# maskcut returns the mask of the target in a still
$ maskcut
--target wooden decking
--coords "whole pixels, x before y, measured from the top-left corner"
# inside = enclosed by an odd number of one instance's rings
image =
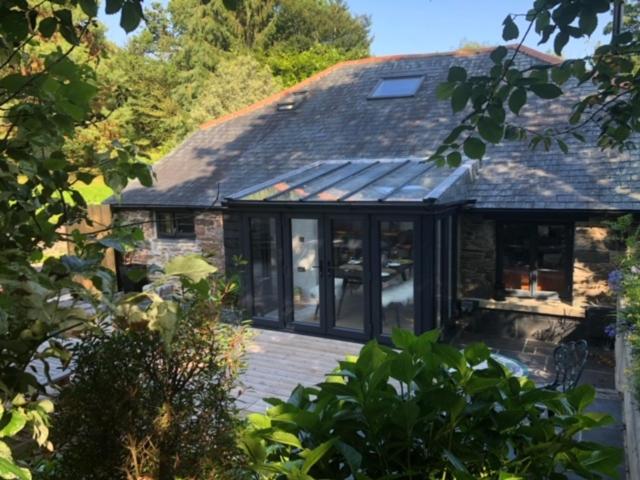
[[[292,390],[299,384],[310,386],[322,382],[325,374],[333,370],[337,365],[338,361],[358,352],[363,345],[355,343],[307,336],[285,332],[255,329],[255,336],[249,348],[247,357],[248,367],[242,378],[244,386],[239,396],[239,407],[248,412],[263,412],[269,406],[262,399],[268,397],[288,398]]]

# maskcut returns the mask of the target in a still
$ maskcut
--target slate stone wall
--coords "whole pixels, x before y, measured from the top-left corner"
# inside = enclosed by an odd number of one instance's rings
[[[137,224],[142,228],[145,238],[143,247],[128,255],[126,262],[150,265],[163,265],[170,259],[176,256],[195,253],[202,254],[208,257],[212,263],[224,271],[225,265],[225,251],[223,237],[223,220],[221,212],[209,211],[197,212],[195,219],[195,239],[163,239],[157,237],[153,211],[147,210],[118,210],[113,214],[124,223],[131,224]]]
[[[487,219],[481,215],[469,214],[460,215],[459,227],[460,248],[459,267],[460,297],[484,298],[488,299],[493,297],[495,284],[496,252],[496,236],[495,221]]]

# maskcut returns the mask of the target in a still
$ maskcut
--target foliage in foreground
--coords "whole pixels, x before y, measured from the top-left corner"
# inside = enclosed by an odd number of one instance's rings
[[[636,398],[640,401],[640,228],[633,216],[629,214],[619,218],[610,226],[619,239],[625,243],[625,253],[619,260],[618,269],[609,274],[609,287],[623,299],[619,313],[618,323],[612,333],[617,334],[622,334],[631,346],[632,364],[631,369],[632,381]]]
[[[173,293],[162,297],[152,291],[128,295],[120,305],[114,331],[86,338],[74,351],[74,374],[70,385],[62,390],[52,422],[52,438],[58,449],[52,461],[42,464],[40,479],[116,480],[151,478],[162,480],[231,478],[242,463],[236,437],[239,422],[234,404],[234,395],[248,331],[244,326],[232,326],[218,322],[220,310],[219,291],[212,291],[211,284],[225,289],[225,281],[212,275],[214,269],[199,257],[176,257],[166,268],[168,275],[154,282],[156,288],[165,290],[173,283]]]
[[[135,233],[124,232],[97,239],[75,232],[65,237],[59,227],[86,220],[86,203],[73,186],[79,181],[90,183],[98,172],[115,192],[125,187],[129,179],[136,178],[146,185],[151,185],[152,176],[148,166],[139,160],[134,147],[111,140],[102,148],[87,144],[81,161],[70,157],[69,144],[80,128],[100,122],[103,113],[97,99],[99,87],[95,69],[99,55],[94,46],[102,34],[95,21],[99,4],[96,0],[42,2],[3,0],[0,4],[0,219],[0,478],[31,479],[29,468],[35,451],[50,450],[48,416],[53,408],[52,402],[41,398],[45,393],[42,385],[49,361],[53,356],[65,365],[71,358],[62,341],[69,332],[92,327],[108,310],[114,284],[113,274],[100,265],[106,248],[135,240]],[[140,1],[131,0],[126,2],[107,2],[111,13],[120,13],[122,25],[132,31],[141,20]],[[37,269],[34,264],[43,261],[43,251],[61,239],[73,240],[77,254],[44,260]],[[39,378],[28,368],[35,363],[43,366],[44,374]],[[80,304],[95,306],[90,315]]]
[[[396,329],[393,334],[394,349],[371,342],[364,346],[358,357],[346,358],[324,383],[312,388],[297,387],[287,402],[270,398],[272,406],[265,414],[249,415],[250,425],[243,435],[242,445],[250,460],[257,479],[400,479],[419,478],[442,479],[565,479],[570,471],[584,478],[593,479],[608,475],[615,477],[621,454],[620,450],[576,439],[577,433],[609,424],[614,420],[607,415],[585,411],[596,395],[592,386],[584,385],[565,393],[537,388],[531,380],[512,376],[490,357],[490,352],[484,344],[470,345],[462,351],[438,342],[439,331],[430,331],[418,337],[409,332]]]
[[[438,97],[450,101],[453,113],[462,112],[460,121],[431,156],[431,160],[456,166],[462,159],[462,152],[467,158],[482,159],[490,145],[512,140],[527,141],[531,148],[543,147],[547,150],[556,145],[565,155],[571,147],[585,142],[603,149],[632,150],[636,147],[636,137],[640,129],[640,97],[638,59],[640,40],[637,2],[621,2],[617,0],[534,0],[526,13],[512,12],[503,20],[502,37],[505,42],[517,41],[516,48],[497,47],[491,54],[493,65],[484,72],[471,71],[457,65],[450,68],[447,80],[438,87]],[[553,52],[560,57],[569,43],[591,37],[603,18],[610,18],[619,2],[630,7],[623,30],[613,34],[609,43],[601,44],[580,58],[558,58],[557,62],[523,60],[522,45],[536,36],[538,45],[553,44]],[[525,125],[521,119],[527,115],[527,105],[541,112],[559,101],[564,101],[572,107],[566,122],[550,125]],[[515,23],[522,19],[521,28]],[[604,31],[612,31],[609,25]]]

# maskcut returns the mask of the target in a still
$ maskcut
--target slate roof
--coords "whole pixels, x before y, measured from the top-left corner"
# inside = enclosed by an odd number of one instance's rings
[[[461,115],[452,115],[449,103],[437,100],[435,93],[438,84],[445,80],[450,66],[461,65],[473,72],[486,72],[492,64],[489,55],[491,48],[443,53],[372,58],[341,63],[288,90],[242,110],[207,123],[153,167],[158,180],[153,188],[145,188],[134,182],[125,191],[120,202],[109,200],[114,206],[133,207],[182,207],[205,208],[219,205],[225,196],[315,162],[338,160],[396,158],[427,158],[458,122]],[[556,149],[531,151],[524,142],[509,142],[489,148],[473,185],[468,190],[468,199],[476,199],[476,208],[501,209],[640,210],[640,160],[637,153],[602,152],[596,147],[567,139],[571,152],[566,156]],[[523,109],[520,123],[536,129],[563,124],[568,117],[573,100],[568,97],[554,103],[534,101]],[[372,100],[367,98],[382,77],[409,74],[425,74],[425,80],[415,97]],[[296,109],[278,112],[277,106],[293,92],[306,90],[305,99]],[[530,49],[518,58],[522,66],[558,60]]]

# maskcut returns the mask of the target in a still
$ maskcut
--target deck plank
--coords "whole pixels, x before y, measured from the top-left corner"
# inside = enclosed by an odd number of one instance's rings
[[[241,377],[242,385],[238,398],[238,407],[247,412],[263,412],[269,406],[262,399],[270,396],[286,400],[297,385],[310,386],[323,382],[326,374],[338,367],[338,362],[347,356],[357,354],[363,345],[345,341],[306,336],[287,332],[256,329],[254,337],[247,350],[247,370]]]

